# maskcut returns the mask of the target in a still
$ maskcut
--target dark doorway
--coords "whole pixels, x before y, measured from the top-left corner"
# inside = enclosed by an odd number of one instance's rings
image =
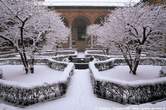
[[[78,16],[78,18],[77,16],[73,22],[72,30],[72,34],[75,39],[76,40],[80,41],[84,41],[86,38],[86,31],[87,27],[90,23],[88,18],[83,16]]]

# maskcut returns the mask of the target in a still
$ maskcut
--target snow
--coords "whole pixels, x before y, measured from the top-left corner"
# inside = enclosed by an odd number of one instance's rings
[[[148,103],[139,105],[133,105],[126,108],[129,108],[124,110],[128,110],[166,110],[166,101],[162,101],[164,102],[160,102],[155,104]],[[136,109],[134,109],[134,108],[135,108]]]
[[[161,67],[161,66],[145,65],[139,65],[137,72],[137,75],[130,74],[129,71],[130,71],[128,66],[127,65],[125,66],[115,66],[114,68],[104,71],[98,72],[100,73],[100,77],[102,77],[102,78],[111,80],[114,79],[112,80],[116,79],[124,81],[129,81],[129,82],[141,80],[149,80],[157,78],[159,78],[159,74]]]
[[[62,80],[65,74],[63,72],[54,70],[45,65],[35,65],[35,73],[33,74],[25,74],[24,69],[22,65],[2,65],[1,67],[0,65],[0,69],[4,70],[3,71],[3,80],[0,80],[0,82],[5,83],[11,84],[14,85],[19,85],[25,87],[29,87],[37,85],[42,85],[43,83],[47,84],[48,83],[56,83]]]
[[[80,51],[77,55],[77,58],[85,58],[85,54],[81,52]]]
[[[38,110],[39,109],[48,109],[47,107],[49,106],[49,110],[57,110],[55,109],[64,110],[94,110],[95,108],[102,107],[109,107],[109,108],[114,105],[115,106],[123,106],[117,103],[114,103],[110,101],[105,100],[97,98],[96,98],[92,91],[92,87],[90,81],[89,71],[87,70],[75,70],[75,73],[70,84],[69,88],[65,97],[54,101],[45,103],[41,105],[41,104],[38,105],[34,107],[35,106],[28,107],[28,109]]]
[[[139,2],[141,0],[132,0],[134,1],[128,0],[71,0],[73,1],[67,0],[45,0],[45,2],[43,4],[47,6],[106,6],[104,7],[111,6],[125,6],[131,4],[133,5]]]
[[[47,110],[45,109],[52,110],[94,110],[98,108],[110,108],[114,106],[115,107],[123,107],[125,106],[118,103],[102,99],[96,97],[93,93],[92,86],[90,80],[90,76],[88,68],[87,70],[75,70],[74,75],[72,78],[71,82],[68,89],[66,96],[62,98],[56,100],[43,103],[36,104],[25,108],[22,110]],[[0,106],[0,110],[5,106],[7,108],[11,108],[13,107],[7,106],[6,106],[3,104],[1,104]],[[12,110],[18,110],[20,109],[16,108]],[[2,107],[1,106],[2,105]]]
[[[129,70],[127,66],[126,70],[124,64],[123,66],[119,66],[115,67],[112,69],[104,71],[100,72],[102,71],[98,72],[100,71],[95,67],[94,62],[90,62],[89,67],[90,65],[90,69],[91,69],[96,80],[105,81],[111,81],[111,82],[126,86],[126,85],[131,86],[144,85],[158,83],[165,83],[166,81],[166,77],[160,77],[160,74],[161,66],[144,65],[137,67],[140,68],[139,70],[138,68],[138,75],[136,76],[129,74]],[[106,61],[114,60],[113,58]]]
[[[160,102],[156,104],[146,103],[148,104],[134,105],[124,105],[114,102],[98,98],[93,94],[92,86],[90,82],[90,77],[89,70],[87,69],[85,70],[75,70],[74,72],[74,76],[73,76],[69,87],[67,93],[65,97],[55,100],[47,102],[35,104],[36,105],[29,106],[24,108],[20,108],[9,105],[7,105],[2,102],[2,104],[0,101],[0,110],[124,110],[144,110],[144,108],[150,108],[145,110],[149,110],[153,109],[161,110],[165,110],[166,108],[166,101]],[[141,108],[143,109],[140,109]]]
[[[162,70],[163,73],[166,73],[166,66],[162,66],[161,70]]]

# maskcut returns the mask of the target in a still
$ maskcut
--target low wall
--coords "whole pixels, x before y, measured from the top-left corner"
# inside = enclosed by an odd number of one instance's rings
[[[141,81],[129,82],[118,81],[114,80],[115,81],[109,81],[102,79],[98,78],[96,74],[100,74],[100,71],[104,71],[105,70],[110,69],[115,65],[119,65],[124,64],[125,66],[124,59],[112,59],[105,61],[96,63],[92,62],[89,64],[91,75],[91,79],[93,87],[94,94],[96,94],[96,96],[102,98],[121,103],[122,104],[138,104],[150,102],[158,100],[165,99],[166,97],[166,77],[158,78],[152,80],[146,81],[145,80]],[[166,65],[166,59],[156,58],[146,58],[141,60],[141,64],[149,65],[150,64],[163,66]]]
[[[17,82],[13,81],[0,80],[0,98],[5,101],[9,102],[15,105],[24,106],[25,106],[48,100],[56,99],[57,98],[61,97],[66,93],[71,77],[73,74],[73,70],[74,66],[73,63],[67,63],[55,61],[51,59],[36,59],[35,62],[37,64],[46,64],[51,68],[56,70],[63,71],[64,77],[57,83],[44,83],[40,85],[35,85],[37,84],[31,85],[27,85],[21,84]],[[12,59],[4,60],[6,59],[1,59],[0,62],[1,65],[8,64],[21,64],[21,63],[20,59]]]

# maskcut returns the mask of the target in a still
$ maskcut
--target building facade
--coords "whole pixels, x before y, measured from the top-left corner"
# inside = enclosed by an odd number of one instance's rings
[[[55,10],[56,10],[56,12],[60,13],[61,16],[66,26],[68,26],[71,30],[71,34],[68,39],[68,42],[65,47],[76,48],[79,50],[84,50],[85,48],[89,48],[90,46],[91,39],[86,35],[86,30],[88,25],[95,24],[102,24],[102,21],[103,23],[105,17],[116,7],[122,7],[127,5],[129,0],[124,0],[124,2],[117,2],[117,0],[71,0],[73,1],[67,0],[45,0],[44,2],[43,0],[43,5],[45,5],[49,7],[50,9]],[[135,2],[130,3],[133,4],[135,4]]]
[[[90,39],[86,34],[86,30],[88,25],[95,24],[101,24],[104,20],[104,19],[108,14],[112,8],[100,7],[101,8],[97,7],[71,7],[73,8],[67,7],[50,7],[56,9],[56,11],[60,13],[65,24],[65,25],[71,29],[71,35],[69,37],[68,42],[66,46],[74,48],[77,48],[79,50],[83,50],[90,47]]]

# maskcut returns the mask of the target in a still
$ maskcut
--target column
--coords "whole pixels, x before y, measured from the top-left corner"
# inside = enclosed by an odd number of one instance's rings
[[[70,32],[69,39],[69,48],[72,49],[72,34]]]

